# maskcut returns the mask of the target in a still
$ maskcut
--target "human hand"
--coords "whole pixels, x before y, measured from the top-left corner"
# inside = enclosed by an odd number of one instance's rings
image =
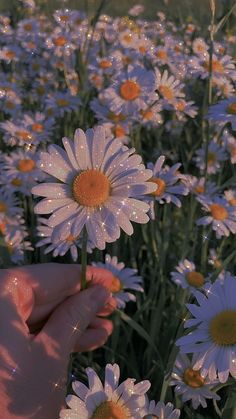
[[[115,303],[106,287],[111,280],[111,273],[101,268],[87,267],[86,275],[90,285],[85,291],[80,291],[80,265],[52,264],[26,266],[0,271],[0,405],[1,419],[56,419],[65,398],[66,384],[66,374],[70,351],[87,351],[103,345],[112,331],[112,323],[108,320],[97,316],[110,314],[115,309]],[[93,281],[104,285],[92,285]]]

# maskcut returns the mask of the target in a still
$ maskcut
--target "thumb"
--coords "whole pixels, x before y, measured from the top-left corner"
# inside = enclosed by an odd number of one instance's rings
[[[73,351],[74,347],[78,346],[78,342],[80,337],[99,311],[104,307],[110,296],[110,292],[105,288],[99,285],[95,285],[68,298],[57,307],[51,315],[47,322],[40,333],[34,339],[35,343],[40,343],[44,345],[47,352],[51,354],[51,356],[58,357],[64,356]]]

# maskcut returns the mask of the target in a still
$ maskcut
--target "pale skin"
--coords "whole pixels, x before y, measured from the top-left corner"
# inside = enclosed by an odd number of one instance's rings
[[[81,352],[93,350],[103,345],[112,331],[112,322],[104,317],[112,312],[115,308],[115,302],[108,289],[112,279],[112,274],[103,268],[87,267],[86,274],[89,286],[86,290],[80,292],[80,265],[52,264],[34,265],[2,270],[0,272],[0,405],[1,419],[57,419],[61,408],[65,405],[66,381],[69,356],[71,352]]]

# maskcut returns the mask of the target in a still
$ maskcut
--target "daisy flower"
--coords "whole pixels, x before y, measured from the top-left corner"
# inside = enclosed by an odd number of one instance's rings
[[[216,236],[219,240],[223,236],[229,237],[230,233],[235,234],[236,232],[236,207],[229,205],[228,201],[222,197],[216,196],[211,198],[209,197],[204,197],[202,196],[197,198],[202,205],[202,207],[205,211],[209,213],[209,215],[203,217],[197,220],[196,223],[198,225],[207,225],[212,224],[212,229],[216,232]]]
[[[154,209],[154,202],[156,201],[161,204],[173,202],[176,206],[181,207],[181,202],[177,195],[187,195],[188,191],[187,187],[179,183],[177,184],[181,177],[181,174],[178,173],[178,170],[182,164],[178,163],[169,168],[170,167],[166,166],[162,168],[165,160],[165,156],[160,156],[157,160],[155,164],[151,163],[148,163],[148,168],[153,170],[153,178],[150,180],[156,184],[156,190],[151,193],[152,197],[147,197],[151,206],[152,213]]]
[[[53,115],[57,117],[63,117],[66,112],[70,112],[74,110],[77,110],[80,105],[81,105],[81,99],[72,95],[68,92],[57,92],[47,97],[45,103],[46,101],[46,111],[49,111],[48,110],[52,111]]]
[[[183,87],[183,85],[180,81],[175,79],[174,76],[168,76],[168,71],[164,69],[163,75],[156,67],[155,72],[155,80],[156,88],[158,91],[162,99],[160,99],[161,103],[165,109],[167,105],[172,104],[177,99],[184,97],[184,93],[180,91]]]
[[[231,189],[224,191],[224,196],[225,198],[231,206],[236,206],[236,188],[235,190]]]
[[[47,219],[39,218],[39,222],[42,224],[38,226],[38,235],[41,239],[35,246],[38,247],[49,245],[45,249],[44,254],[49,254],[47,253],[53,252],[53,257],[64,256],[69,250],[73,261],[77,261],[78,257],[78,247],[82,249],[82,239],[78,237],[74,237],[72,234],[68,234],[68,236],[64,239],[58,240],[54,240],[53,232],[53,228],[48,225]],[[87,252],[91,254],[94,247],[90,240],[87,240]]]
[[[145,413],[145,394],[150,387],[150,382],[146,380],[134,385],[136,379],[127,379],[119,385],[120,370],[118,364],[107,364],[105,371],[105,382],[104,386],[96,373],[92,368],[87,368],[86,371],[88,378],[88,387],[81,382],[77,381],[72,383],[72,387],[76,395],[69,395],[65,398],[70,410],[66,409],[61,410],[60,415],[60,419],[70,419],[74,418],[85,419],[109,419],[113,417],[125,419],[142,419]]]
[[[33,251],[33,249],[29,240],[26,240],[28,233],[24,225],[6,225],[6,228],[4,236],[4,241],[5,243],[12,262],[18,264],[24,262],[25,256],[25,252],[28,251]]]
[[[204,177],[199,178],[191,175],[181,175],[181,181],[184,183],[191,193],[196,194],[197,196],[201,195],[210,196],[215,195],[218,190],[218,187],[215,182],[209,181],[206,182]]]
[[[161,402],[161,401],[156,404],[154,400],[151,400],[147,408],[147,412],[143,419],[161,418],[162,419],[178,419],[181,413],[179,409],[175,409],[172,403],[168,402],[165,406],[164,402]]]
[[[236,141],[235,137],[234,137],[228,133],[228,130],[224,130],[223,137],[223,142],[226,148],[226,149],[230,156],[230,160],[232,164],[236,164]]]
[[[212,122],[219,124],[219,126],[223,126],[227,123],[231,123],[232,129],[236,130],[236,96],[223,100],[214,105],[210,106],[208,114],[208,119]]]
[[[209,47],[206,43],[203,38],[195,38],[193,41],[192,46],[192,50],[193,48],[194,53],[198,55],[199,53],[200,55],[208,52]]]
[[[219,145],[215,140],[211,140],[208,147],[207,162],[207,173],[211,174],[215,174],[216,173],[220,170],[221,166],[221,162],[226,161],[228,158],[225,148],[221,145]],[[205,145],[203,145],[203,147],[197,150],[196,153],[196,157],[194,157],[195,163],[196,161],[196,166],[203,172],[205,169]]]
[[[152,98],[153,102],[158,99],[158,95],[155,92],[154,75],[152,71],[148,71],[139,66],[133,67],[129,65],[127,69],[116,75],[116,80],[112,86],[104,91],[104,98],[107,99],[107,104],[113,113],[122,113],[125,115],[132,115],[141,109],[146,108],[146,101]]]
[[[55,228],[55,233],[59,239],[65,239],[70,233],[75,237],[79,236],[83,227],[86,226],[88,236],[95,246],[101,249],[105,249],[105,242],[112,242],[120,237],[120,227],[130,236],[133,232],[131,221],[146,223],[149,219],[146,213],[149,209],[149,205],[135,198],[154,191],[156,185],[146,181],[151,178],[152,172],[146,169],[141,162],[141,157],[133,154],[135,150],[122,146],[118,139],[106,139],[104,127],[100,126],[89,130],[85,133],[80,129],[76,130],[74,141],[64,138],[63,143],[66,151],[55,145],[49,146],[48,152],[42,152],[39,167],[45,172],[57,179],[55,183],[45,183],[34,187],[32,191],[35,195],[46,197],[34,207],[37,214],[52,214],[49,219],[49,226]]]
[[[6,188],[2,187],[0,187],[0,222],[6,221],[5,222],[11,221],[11,219],[22,215],[23,211],[21,207],[20,206],[20,202],[16,197],[15,195],[9,192]]]
[[[201,375],[204,379],[207,375],[210,380],[215,380],[218,373],[218,378],[220,382],[226,382],[230,373],[236,379],[236,302],[235,298],[236,292],[236,278],[226,272],[224,281],[216,281],[211,287],[206,295],[200,292],[195,293],[198,304],[187,304],[187,307],[194,317],[185,322],[185,328],[196,326],[194,330],[177,340],[176,345],[180,347],[180,353],[195,353],[195,358],[193,368],[195,370],[200,370]]]
[[[45,176],[44,174],[36,165],[38,158],[38,153],[33,154],[30,152],[19,150],[8,155],[4,155],[4,163],[2,167],[3,171],[2,174],[4,178],[5,176],[6,183],[10,183],[17,192],[17,190],[29,195],[31,194],[31,189],[38,181],[42,181]]]
[[[184,354],[179,354],[176,360],[174,368],[172,374],[170,384],[175,386],[175,393],[182,396],[182,400],[184,403],[191,400],[193,408],[196,409],[201,405],[205,409],[207,406],[206,399],[220,400],[220,397],[214,392],[211,388],[219,383],[218,379],[213,381],[208,378],[201,377],[200,371],[193,369],[193,362],[190,362],[190,359]]]
[[[197,271],[196,270],[195,264],[187,259],[183,260],[183,262],[182,260],[176,268],[175,267],[176,271],[171,272],[171,280],[182,287],[184,289],[188,288],[192,291],[194,291],[198,288],[202,288],[204,286],[205,280],[204,276],[199,272]]]
[[[109,290],[113,293],[113,297],[116,299],[118,308],[124,308],[126,303],[129,301],[136,301],[136,297],[131,293],[126,291],[127,289],[144,292],[141,285],[143,281],[142,277],[136,275],[137,271],[136,269],[126,268],[124,263],[120,262],[118,264],[118,260],[116,256],[112,257],[108,254],[106,254],[105,259],[105,263],[100,262],[94,263],[93,261],[92,265],[95,266],[104,268],[108,270],[113,274],[113,278]]]

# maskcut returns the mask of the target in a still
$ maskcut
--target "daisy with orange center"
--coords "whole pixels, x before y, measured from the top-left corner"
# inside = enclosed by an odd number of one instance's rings
[[[207,163],[207,173],[211,174],[215,174],[216,173],[221,169],[222,163],[223,162],[227,160],[228,158],[225,147],[217,143],[218,142],[214,139],[209,142],[208,148]],[[205,168],[205,153],[206,155],[205,145],[196,151],[196,155],[194,158],[197,167],[203,172],[204,172]]]
[[[14,152],[4,155],[3,169],[2,176],[5,182],[9,184],[10,181],[9,188],[13,191],[20,192],[26,195],[31,195],[31,189],[38,181],[42,181],[45,177],[41,170],[37,167],[36,163],[38,158],[38,153],[35,153],[19,150]]]
[[[208,114],[208,119],[213,122],[219,124],[219,126],[223,126],[227,123],[231,123],[232,129],[236,131],[236,97],[231,95],[229,99],[222,100],[216,104],[212,105],[209,109]]]
[[[190,261],[186,259],[182,261],[175,267],[176,271],[171,272],[171,280],[182,287],[184,289],[189,289],[192,291],[203,288],[205,283],[205,279],[202,273],[197,271],[194,263]]]
[[[157,160],[155,164],[151,163],[147,165],[149,169],[153,170],[153,175],[150,181],[154,183],[156,186],[155,190],[152,192],[151,197],[147,197],[149,200],[151,208],[151,218],[155,217],[154,214],[154,202],[156,201],[161,204],[173,202],[176,206],[181,207],[181,202],[178,196],[181,195],[188,195],[188,188],[186,187],[180,182],[181,174],[177,172],[181,165],[180,163],[174,164],[171,168],[167,166],[163,166],[165,160],[165,156],[160,156]]]
[[[109,289],[113,295],[117,303],[117,308],[124,308],[128,301],[136,301],[136,296],[126,290],[133,290],[143,292],[142,284],[143,280],[141,276],[137,276],[137,269],[126,268],[124,262],[119,262],[116,256],[112,257],[108,254],[106,254],[105,259],[105,263],[100,262],[92,263],[92,265],[106,269],[112,272],[113,278],[110,284],[104,284],[105,287],[109,286]]]
[[[119,72],[118,73],[115,80],[112,85],[103,92],[103,96],[109,109],[116,114],[122,113],[126,116],[131,114],[133,118],[137,111],[147,107],[146,101],[153,102],[159,98],[155,91],[154,74],[152,71],[148,71],[140,66],[134,66],[129,65],[127,69]]]
[[[141,157],[133,154],[135,150],[122,146],[118,140],[107,138],[103,127],[98,127],[84,132],[78,128],[75,134],[74,142],[66,138],[63,139],[65,150],[55,145],[50,146],[47,153],[41,153],[40,169],[61,181],[56,183],[47,183],[39,185],[33,188],[34,194],[46,197],[34,207],[37,214],[52,214],[48,220],[48,225],[54,229],[53,233],[55,240],[64,240],[70,233],[77,238],[85,225],[90,240],[100,249],[105,249],[105,242],[113,242],[119,238],[121,227],[129,236],[134,232],[130,221],[141,223],[146,223],[149,219],[146,213],[150,206],[135,198],[154,191],[155,185],[150,182],[146,182],[151,176],[151,171],[144,168],[141,162]]]
[[[72,385],[75,395],[68,395],[66,399],[67,404],[70,410],[64,409],[60,411],[60,418],[77,417],[81,419],[142,419],[145,413],[145,394],[148,390],[150,386],[149,381],[143,381],[135,385],[135,379],[127,379],[118,386],[120,372],[118,364],[107,364],[105,371],[105,381],[104,386],[92,367],[86,369],[88,380],[88,387],[78,381],[73,382]]]
[[[183,85],[180,81],[176,79],[171,75],[169,76],[167,70],[164,70],[163,75],[156,67],[155,72],[155,80],[156,88],[159,93],[161,98],[161,102],[164,109],[169,109],[168,105],[172,105],[176,100],[185,96],[183,92],[181,91],[183,87]]]
[[[149,402],[147,401],[146,411],[146,415],[142,418],[145,419],[178,419],[180,415],[180,410],[174,408],[173,404],[169,402],[166,405],[163,401],[162,403],[161,401],[157,403],[153,400]]]
[[[212,228],[215,232],[218,239],[224,236],[229,237],[230,233],[235,234],[236,232],[236,206],[231,206],[227,200],[221,197],[215,196],[212,199],[206,196],[202,196],[197,198],[202,205],[203,210],[209,213],[208,215],[201,218],[196,221],[196,225],[207,225],[211,224]]]
[[[207,403],[206,399],[211,399],[218,400],[221,398],[211,389],[219,383],[218,379],[213,381],[208,378],[203,378],[199,370],[193,370],[194,360],[191,363],[190,360],[187,356],[183,354],[179,354],[176,360],[174,368],[172,374],[170,384],[171,385],[175,386],[175,393],[181,396],[184,403],[191,400],[193,408],[196,409],[200,406],[207,408]]]
[[[46,99],[46,111],[51,110],[53,114],[54,115],[58,117],[63,117],[66,112],[70,112],[74,110],[77,110],[81,104],[80,98],[78,96],[74,96],[72,95],[68,92],[61,92],[57,91],[53,96],[48,96]]]
[[[53,257],[63,256],[70,251],[71,256],[74,262],[78,260],[78,248],[82,248],[82,237],[76,237],[70,233],[70,230],[68,230],[64,238],[60,240],[54,237],[53,232],[53,228],[48,225],[48,220],[40,217],[38,220],[39,224],[37,228],[40,239],[37,243],[36,247],[46,246],[44,252],[46,254],[52,252]],[[87,240],[87,252],[92,253],[94,246],[90,240]]]
[[[236,379],[236,304],[234,296],[236,292],[236,277],[225,271],[223,280],[216,280],[214,284],[204,293],[199,292],[195,294],[198,304],[188,304],[187,307],[194,317],[185,322],[185,328],[196,326],[190,333],[179,339],[176,343],[180,348],[180,353],[194,353],[192,368],[195,371],[200,371],[202,378],[209,377],[209,380],[216,380],[218,375],[219,381],[223,383],[227,381],[229,373]]]

